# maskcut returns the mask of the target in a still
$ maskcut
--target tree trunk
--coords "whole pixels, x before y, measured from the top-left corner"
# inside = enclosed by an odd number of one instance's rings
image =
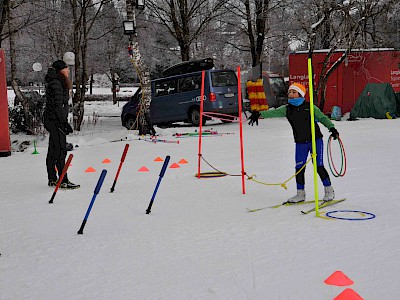
[[[130,53],[132,62],[135,67],[137,73],[140,81],[142,92],[142,97],[139,103],[139,114],[138,123],[139,135],[146,134],[150,134],[155,135],[155,131],[151,123],[150,116],[151,92],[151,87],[150,74],[141,56],[137,39],[137,36],[134,34],[130,36]],[[127,18],[129,20],[134,20],[134,4],[132,0],[126,0]]]
[[[5,8],[6,14],[9,38],[10,54],[10,61],[11,69],[10,67],[11,79],[11,83],[18,102],[22,104],[24,115],[24,128],[25,132],[30,134],[34,134],[34,128],[32,128],[32,119],[31,115],[29,111],[29,104],[28,100],[24,97],[19,88],[16,76],[17,72],[16,63],[16,51],[14,35],[14,30],[13,21],[11,13],[11,6],[12,4],[10,0]]]
[[[0,34],[2,33],[7,21],[7,16],[10,4],[10,0],[0,0]],[[0,49],[2,40],[0,38]]]
[[[325,62],[323,72],[321,72],[321,74],[319,84],[317,90],[317,94],[319,94],[319,103],[318,107],[322,110],[324,109],[325,101],[326,101],[325,96],[326,88],[328,80],[333,71],[337,69],[347,56],[350,50],[348,48],[339,59],[326,71]],[[328,61],[330,57],[333,53],[331,50],[328,57],[327,55],[326,61]],[[327,62],[326,63],[327,66]]]
[[[74,130],[79,131],[81,130],[81,125],[83,120],[84,112],[84,89],[81,88],[86,84],[82,81],[81,55],[81,41],[80,37],[82,28],[81,27],[81,20],[78,14],[77,0],[72,0],[71,3],[73,18],[74,25],[73,44],[75,56],[75,69],[74,67],[75,76],[74,74],[76,90],[73,97],[73,110],[72,108],[73,116],[73,122]]]

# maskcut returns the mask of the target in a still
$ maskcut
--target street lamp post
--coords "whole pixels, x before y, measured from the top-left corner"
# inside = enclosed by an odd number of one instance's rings
[[[41,63],[37,62],[35,62],[32,67],[34,72],[38,74],[38,72],[42,71],[42,67]],[[40,93],[40,81],[39,83],[39,95]],[[34,76],[37,77],[39,76]]]
[[[144,10],[145,6],[145,0],[136,0],[136,8],[139,10]]]
[[[75,54],[72,52],[67,52],[63,55],[63,59],[66,64],[70,67],[69,70],[69,77],[71,78],[72,86],[73,86],[74,82],[73,78],[74,72],[72,72],[72,68],[75,64]],[[74,93],[73,91],[73,87],[72,88],[72,97]]]
[[[135,21],[133,20],[125,20],[124,22],[123,20],[124,34],[125,35],[132,35],[136,33],[136,28]]]

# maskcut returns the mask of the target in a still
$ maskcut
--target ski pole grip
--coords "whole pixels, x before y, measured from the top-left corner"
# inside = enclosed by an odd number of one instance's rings
[[[169,162],[170,158],[169,154],[168,156],[166,156],[164,163],[160,172],[159,177],[163,177]]]
[[[121,158],[121,162],[124,162],[126,156],[129,146],[129,144],[126,144],[124,149],[123,154]]]
[[[94,191],[94,194],[98,194],[100,190],[104,180],[107,173],[107,170],[103,169],[98,181]]]

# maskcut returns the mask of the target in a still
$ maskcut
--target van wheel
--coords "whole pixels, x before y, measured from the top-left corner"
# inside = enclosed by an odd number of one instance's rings
[[[189,114],[189,120],[193,125],[198,126],[199,126],[200,122],[200,112],[198,108],[195,108],[191,110]],[[202,125],[205,125],[206,121],[206,119],[204,116],[202,119]]]
[[[135,125],[136,121],[136,119],[132,116],[128,116],[130,117],[126,118],[125,127],[129,130],[133,129]]]

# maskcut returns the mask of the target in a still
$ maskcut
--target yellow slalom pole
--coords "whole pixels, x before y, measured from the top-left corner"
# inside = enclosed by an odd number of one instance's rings
[[[312,145],[312,156],[313,160],[314,180],[314,185],[315,203],[315,207],[316,217],[319,217],[319,208],[318,183],[317,166],[316,155],[317,157],[316,150],[315,127],[314,111],[313,92],[313,78],[312,63],[311,54],[308,58],[308,70],[309,84],[310,106],[311,123]]]

